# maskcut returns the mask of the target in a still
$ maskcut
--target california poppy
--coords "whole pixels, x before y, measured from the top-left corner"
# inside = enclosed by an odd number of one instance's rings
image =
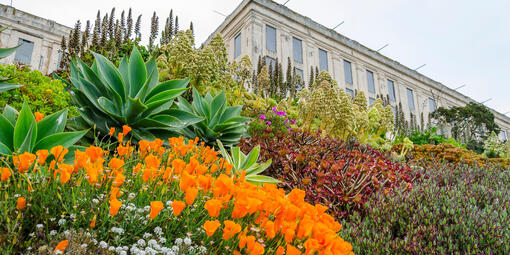
[[[193,204],[194,201],[198,194],[198,189],[193,187],[188,187],[190,188],[186,189],[185,199],[187,204],[189,205]]]
[[[46,160],[49,155],[49,154],[48,150],[38,150],[36,153],[36,154],[38,158],[38,164],[40,165],[44,165]]]
[[[221,223],[217,220],[213,220],[215,221],[206,221],[203,226],[204,231],[205,230],[208,237],[212,236],[215,232],[220,225],[221,227]]]
[[[24,153],[18,156],[14,156],[13,159],[14,166],[17,167],[19,172],[21,173],[25,173],[30,167],[34,162],[36,158],[36,155],[33,154],[28,152],[24,152]]]
[[[216,199],[210,199],[212,200],[208,200],[205,204],[204,207],[208,212],[210,217],[218,217],[221,209],[222,207],[222,203],[220,200]]]
[[[44,114],[43,114],[39,112],[35,112],[34,114],[35,116],[36,122],[38,122],[44,118]]]
[[[298,249],[293,246],[289,244],[287,244],[286,251],[286,255],[300,255],[301,253]]]
[[[96,216],[95,214],[90,224],[90,226],[91,228],[95,228],[96,224]]]
[[[171,205],[173,209],[173,214],[176,216],[180,215],[182,211],[186,206],[186,204],[184,202],[176,200],[175,199]]]
[[[51,154],[54,155],[56,161],[59,162],[63,161],[64,156],[68,153],[68,149],[63,147],[61,144],[50,149]]]
[[[23,197],[18,197],[17,200],[17,209],[19,210],[23,210],[25,208],[26,204],[26,199]]]
[[[122,135],[123,134],[125,136],[132,130],[131,127],[127,126],[128,125],[123,125],[122,129],[123,129]]]
[[[162,201],[153,201],[150,203],[151,209],[150,214],[150,218],[152,219],[156,218],[159,213],[164,207]]]
[[[10,178],[11,174],[12,174],[10,169],[5,167],[1,167],[3,168],[0,168],[1,172],[1,178],[0,180],[4,182],[5,182]]]
[[[224,240],[228,240],[236,234],[240,232],[241,230],[241,226],[238,224],[232,221],[227,220],[223,222],[225,226],[223,232],[223,238]]]
[[[112,200],[110,200],[110,209],[109,211],[111,216],[115,216],[118,212],[121,206],[122,206],[122,202],[118,200],[116,198]]]
[[[118,158],[112,158],[109,163],[110,168],[113,170],[118,170],[122,168],[120,167],[123,167],[125,163],[124,160],[122,160]]]
[[[63,252],[66,248],[68,245],[68,240],[64,240],[64,241],[59,242],[56,247],[54,251],[57,252],[55,251],[59,251]]]
[[[276,255],[283,255],[285,252],[285,248],[283,246],[279,246],[276,251]]]
[[[110,127],[109,134],[109,136],[113,136],[115,132],[115,128],[114,127]]]

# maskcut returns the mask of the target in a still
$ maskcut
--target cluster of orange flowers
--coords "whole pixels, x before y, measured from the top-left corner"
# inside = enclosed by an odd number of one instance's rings
[[[182,211],[196,202],[197,197],[208,200],[203,205],[210,218],[202,226],[209,238],[221,230],[222,240],[236,240],[238,249],[233,253],[262,254],[269,251],[267,247],[256,239],[257,232],[261,231],[267,240],[275,240],[278,245],[276,254],[351,254],[352,246],[337,235],[342,226],[326,213],[327,207],[318,204],[312,205],[304,201],[305,192],[296,188],[287,195],[275,185],[256,186],[245,181],[244,176],[245,172],[239,175],[232,173],[232,167],[212,149],[198,144],[198,139],[186,142],[182,137],[168,139],[169,147],[163,146],[163,141],[157,139],[151,142],[141,140],[136,148],[122,140],[130,132],[129,127],[124,127],[123,132],[118,134],[120,142],[115,152],[106,165],[105,156],[109,153],[98,147],[91,146],[84,151],[76,151],[74,165],[62,164],[63,157],[68,151],[60,146],[53,148],[48,152],[40,151],[35,154],[23,154],[14,158],[14,164],[20,173],[24,173],[33,165],[43,165],[50,154],[55,158],[50,162],[49,171],[53,171],[53,178],[64,184],[70,180],[72,175],[85,170],[85,177],[90,185],[110,185],[109,214],[113,217],[118,213],[123,203],[117,198],[122,195],[120,188],[126,180],[126,175],[135,178],[139,178],[154,185],[167,185],[178,181],[178,186],[184,195],[182,200],[174,200],[171,206],[176,217],[186,217],[181,215]],[[156,218],[165,206],[162,201],[151,201],[150,219]],[[142,160],[129,173],[125,168],[125,163],[136,156]],[[5,174],[2,170],[2,180],[10,178]],[[89,226],[94,227],[96,223],[95,217]],[[115,134],[113,128],[110,133]]]

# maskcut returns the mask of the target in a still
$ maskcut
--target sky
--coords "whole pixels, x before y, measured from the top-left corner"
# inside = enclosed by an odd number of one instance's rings
[[[510,52],[509,48],[510,44],[510,0],[489,0],[485,1],[465,0],[323,0],[291,0],[285,5],[290,9],[310,18],[323,25],[331,28],[344,21],[336,31],[374,50],[390,44],[379,52],[413,69],[425,64],[419,72],[451,88],[467,85],[458,91],[480,102],[491,99],[484,104],[502,113],[510,112]],[[224,17],[214,11],[228,15],[240,4],[242,0],[220,0],[210,1],[188,0],[184,1],[170,0],[161,1],[149,0],[89,0],[85,1],[67,0],[13,0],[13,7],[57,22],[72,27],[78,18],[83,24],[90,19],[92,23],[99,9],[102,15],[115,7],[118,18],[122,9],[132,8],[134,15],[142,14],[142,36],[146,40],[149,33],[150,19],[154,11],[158,15],[161,28],[171,8],[179,18],[180,28],[187,28],[192,21],[198,46],[224,21]],[[0,0],[0,3],[9,5],[11,0]],[[275,0],[280,4],[288,0]]]

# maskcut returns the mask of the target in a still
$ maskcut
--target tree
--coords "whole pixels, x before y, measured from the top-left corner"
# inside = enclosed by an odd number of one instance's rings
[[[481,154],[483,151],[483,142],[492,132],[499,133],[500,129],[494,120],[494,115],[488,108],[483,105],[478,103],[471,102],[463,107],[452,107],[449,109],[442,107],[440,107],[432,113],[432,118],[440,124],[446,124],[450,125],[453,138],[467,144],[467,148]]]

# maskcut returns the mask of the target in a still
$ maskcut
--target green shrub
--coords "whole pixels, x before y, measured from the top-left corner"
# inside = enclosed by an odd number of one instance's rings
[[[501,171],[492,167],[481,168],[477,167],[445,165],[436,163],[428,171],[417,170],[429,178],[422,178],[421,184],[416,182],[412,192],[398,192],[392,195],[380,194],[369,201],[366,205],[368,212],[364,218],[356,214],[343,222],[344,232],[343,238],[352,243],[356,254],[508,254],[510,250],[510,199],[508,195],[510,191],[510,170]]]
[[[437,127],[431,127],[431,128],[422,132],[416,131],[407,137],[415,144],[420,145],[430,144],[437,145],[443,143],[447,143],[452,145],[456,147],[466,148],[466,145],[458,141],[453,138],[446,138],[442,135],[437,133]],[[395,143],[403,142],[404,136],[400,136],[395,139]]]
[[[71,116],[77,115],[75,107],[70,107],[71,98],[70,94],[65,89],[65,85],[61,81],[50,78],[35,70],[33,71],[26,67],[17,67],[13,65],[0,65],[0,77],[10,77],[9,83],[16,84],[24,84],[25,86],[18,89],[11,90],[0,94],[0,108],[8,104],[17,109],[21,109],[23,105],[24,100],[26,100],[33,111],[45,114],[49,114],[69,107],[69,112]]]

